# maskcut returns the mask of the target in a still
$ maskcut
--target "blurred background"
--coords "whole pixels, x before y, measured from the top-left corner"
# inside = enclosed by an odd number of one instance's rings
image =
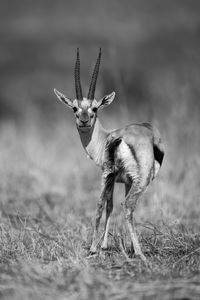
[[[93,213],[99,193],[100,173],[91,161],[87,160],[77,133],[72,112],[58,102],[53,92],[54,86],[71,98],[75,97],[74,80],[74,66],[77,46],[80,48],[82,89],[87,96],[91,75],[98,53],[98,48],[102,47],[103,55],[96,93],[96,99],[115,90],[116,98],[112,105],[99,114],[100,119],[106,128],[116,128],[132,122],[151,122],[161,131],[166,147],[166,155],[159,177],[146,195],[138,210],[141,218],[158,220],[164,218],[173,222],[182,222],[188,224],[193,228],[199,227],[200,199],[200,29],[200,2],[191,0],[170,0],[166,1],[152,0],[135,0],[129,1],[109,0],[62,1],[0,0],[0,166],[1,180],[0,184],[2,212],[17,211],[21,213],[37,214],[39,210],[34,207],[32,200],[46,201],[53,210],[59,207],[76,208],[77,214],[83,214],[83,209]],[[120,203],[124,192],[115,193]]]

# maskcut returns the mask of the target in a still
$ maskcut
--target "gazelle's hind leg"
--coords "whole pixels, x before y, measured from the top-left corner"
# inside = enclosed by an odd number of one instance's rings
[[[110,173],[108,174],[104,173],[102,177],[102,187],[101,194],[99,200],[97,204],[97,208],[95,222],[93,237],[92,244],[90,250],[91,253],[96,253],[97,251],[97,247],[99,242],[97,238],[100,222],[104,208],[105,204],[105,201],[107,201],[107,207],[106,222],[105,227],[107,231],[107,236],[105,233],[104,237],[104,241],[106,241],[108,233],[109,218],[112,210],[112,201],[111,197],[113,193],[114,179],[114,174]]]
[[[146,262],[146,258],[142,252],[138,239],[136,232],[136,229],[133,220],[133,212],[134,212],[139,198],[143,192],[143,189],[139,191],[136,192],[135,189],[134,184],[130,185],[125,185],[126,193],[125,202],[124,200],[123,207],[124,213],[127,227],[131,238],[131,242],[132,242],[135,254],[136,255],[137,255],[145,262]]]

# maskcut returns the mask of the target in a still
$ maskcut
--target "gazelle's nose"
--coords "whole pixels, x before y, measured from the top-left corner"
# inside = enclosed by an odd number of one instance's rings
[[[81,121],[85,126],[87,124],[89,120],[83,121],[82,119]]]
[[[84,124],[87,124],[89,121],[89,117],[87,113],[85,112],[83,112],[80,117],[80,121]]]

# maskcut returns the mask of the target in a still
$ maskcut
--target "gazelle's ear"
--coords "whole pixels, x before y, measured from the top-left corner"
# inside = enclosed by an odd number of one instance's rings
[[[59,91],[54,88],[54,92],[56,96],[57,96],[59,100],[68,106],[68,107],[73,108],[73,104],[72,101],[63,94],[59,92]]]
[[[111,104],[115,97],[115,92],[113,92],[110,94],[105,96],[99,101],[98,102],[98,107],[101,108],[102,108]]]

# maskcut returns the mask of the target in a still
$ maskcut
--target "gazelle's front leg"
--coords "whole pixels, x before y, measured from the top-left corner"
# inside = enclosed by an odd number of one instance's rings
[[[113,174],[104,172],[102,178],[102,183],[101,194],[99,200],[97,204],[97,208],[95,221],[93,237],[92,244],[90,250],[91,253],[95,253],[97,250],[98,241],[97,238],[99,226],[105,204],[105,201],[112,195],[113,191],[114,180],[114,176]],[[106,224],[105,226],[107,230],[107,228],[109,216],[112,210],[108,209],[107,211],[106,220]],[[105,241],[105,237],[104,235],[104,239]]]
[[[106,217],[104,231],[104,236],[103,241],[101,247],[103,249],[107,249],[108,245],[108,234],[109,230],[110,216],[112,212],[113,208],[113,198],[114,184],[115,178],[114,174],[109,174],[108,178],[106,179],[109,181],[107,185],[106,194]]]

